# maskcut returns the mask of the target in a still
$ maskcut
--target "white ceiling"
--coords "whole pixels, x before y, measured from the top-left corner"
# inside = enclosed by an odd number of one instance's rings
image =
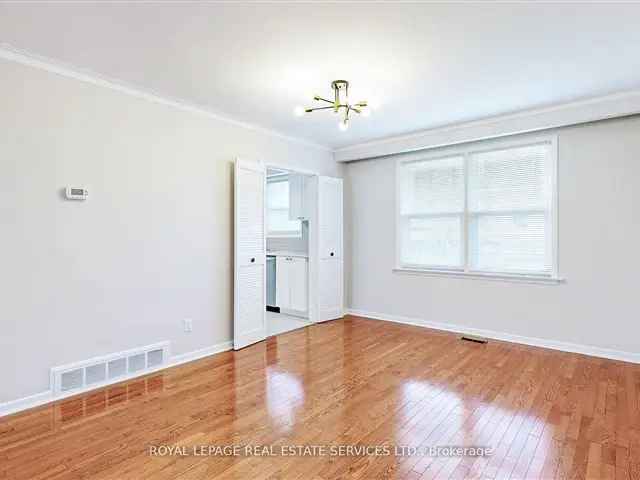
[[[165,95],[201,105],[217,113],[335,148],[408,132],[640,87],[640,3],[604,4],[501,3],[497,4],[335,3],[272,4],[186,3],[66,4],[0,3],[0,42],[132,84]],[[329,112],[320,112],[300,119],[291,114],[296,104],[308,105],[313,94],[330,96],[329,82],[339,77],[351,81],[351,99],[373,99],[381,104],[371,117],[354,119],[349,132],[338,131],[336,118]]]

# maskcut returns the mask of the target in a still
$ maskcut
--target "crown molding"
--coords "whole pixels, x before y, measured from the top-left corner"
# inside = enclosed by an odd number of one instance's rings
[[[640,89],[623,92],[509,114],[469,122],[454,124],[407,134],[347,146],[336,149],[304,139],[292,136],[216,112],[207,107],[181,99],[167,96],[96,72],[20,49],[7,43],[0,43],[0,59],[11,61],[117,91],[153,102],[203,116],[290,142],[332,153],[335,161],[346,162],[434,148],[555,128],[607,119],[640,114]]]
[[[476,121],[461,123],[425,130],[410,134],[391,137],[334,149],[334,159],[339,162],[346,162],[453,145],[458,144],[550,129],[608,119],[640,114],[640,89],[623,92],[540,108],[521,111],[516,113],[492,117]]]
[[[103,75],[93,71],[36,54],[26,50],[17,48],[7,43],[0,43],[0,59],[6,60],[36,68],[98,86],[103,87],[156,103],[168,106],[184,111],[201,115],[239,127],[282,139],[286,141],[329,152],[334,151],[330,147],[289,135],[254,124],[238,120],[212,110],[206,107],[182,99],[170,97],[120,80]]]

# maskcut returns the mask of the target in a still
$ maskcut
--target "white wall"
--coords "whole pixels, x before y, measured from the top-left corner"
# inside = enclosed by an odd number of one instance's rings
[[[346,231],[351,254],[350,271],[347,276],[347,304],[353,309],[452,324],[524,336],[637,353],[640,349],[637,323],[639,306],[637,273],[640,262],[640,116],[556,129],[559,136],[559,255],[560,273],[567,283],[555,286],[506,283],[485,280],[414,276],[393,273],[394,259],[395,158],[391,157],[349,163],[346,170],[348,226]]]
[[[270,135],[19,64],[0,60],[0,328],[0,403],[49,389],[49,367],[164,340],[171,340],[174,354],[189,352],[232,339],[232,160],[237,156],[261,158],[268,162],[341,177],[342,167],[334,162],[330,153]],[[85,202],[63,201],[60,190],[68,185],[89,187],[91,197]],[[182,319],[193,318],[193,333],[182,332]]]

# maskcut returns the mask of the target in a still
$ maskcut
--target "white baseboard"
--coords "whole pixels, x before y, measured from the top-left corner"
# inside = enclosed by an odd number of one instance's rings
[[[233,349],[233,341],[227,341],[208,347],[183,354],[173,356],[170,360],[167,368],[179,365],[219,353]]]
[[[145,370],[137,374],[133,374],[118,378],[110,382],[100,384],[99,386],[93,386],[58,395],[54,395],[51,389],[26,397],[21,398],[3,403],[0,403],[0,417],[8,415],[56,401],[81,394],[113,384],[129,380],[136,377],[148,375],[152,373],[193,361],[232,349],[233,344],[230,340],[212,346],[178,355],[172,356],[167,364],[157,368]]]
[[[45,404],[53,400],[53,395],[51,390],[47,390],[42,392],[29,396],[10,401],[0,404],[0,417]]]
[[[466,334],[489,338],[497,340],[562,351],[587,355],[638,364],[640,363],[640,353],[636,353],[603,348],[594,346],[576,344],[572,343],[524,336],[446,323],[428,321],[423,319],[381,313],[355,309],[348,309],[347,313],[352,315],[434,329],[462,334]]]

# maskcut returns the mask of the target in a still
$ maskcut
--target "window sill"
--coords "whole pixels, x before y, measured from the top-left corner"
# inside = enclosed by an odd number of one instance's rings
[[[303,238],[302,234],[292,234],[290,235],[280,234],[278,235],[267,235],[266,238],[269,239],[301,239]]]
[[[473,272],[467,272],[452,270],[420,269],[402,267],[393,269],[393,273],[407,275],[438,277],[459,278],[517,283],[533,284],[556,285],[566,283],[565,279],[557,277],[549,277],[530,275],[522,275]]]

